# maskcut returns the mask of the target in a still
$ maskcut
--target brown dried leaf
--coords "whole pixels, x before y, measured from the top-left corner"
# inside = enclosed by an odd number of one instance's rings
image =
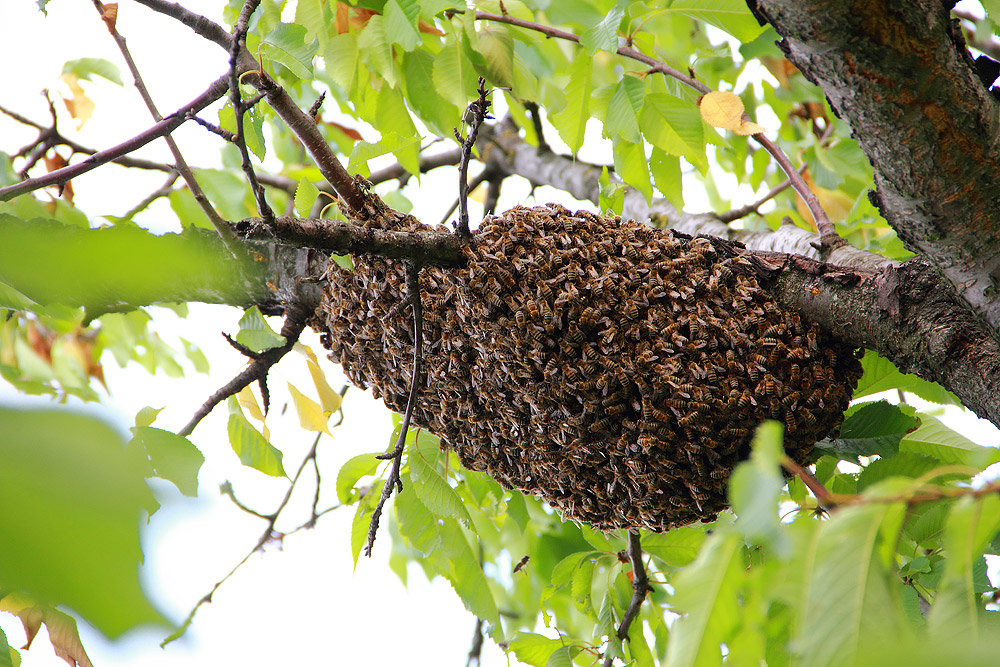
[[[114,32],[116,27],[116,22],[118,11],[118,3],[109,3],[104,5],[104,11],[103,9],[102,19],[106,24],[110,32]]]
[[[86,653],[79,636],[76,620],[67,614],[54,608],[39,604],[29,596],[13,592],[0,600],[0,610],[9,612],[20,618],[28,640],[21,650],[29,649],[42,623],[46,625],[51,643],[56,654],[73,667],[94,667]]]
[[[61,78],[65,82],[71,93],[72,97],[68,99],[63,95],[63,102],[70,114],[77,122],[77,129],[81,128],[91,116],[95,108],[94,102],[87,96],[76,75],[65,73]]]

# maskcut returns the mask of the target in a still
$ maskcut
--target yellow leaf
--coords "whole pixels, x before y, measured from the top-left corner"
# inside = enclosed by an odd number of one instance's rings
[[[469,199],[470,199],[480,204],[484,203],[488,188],[487,183],[481,183],[471,192],[469,194]]]
[[[301,343],[296,343],[294,349],[307,357],[307,365],[315,386],[319,395],[323,410],[328,416],[340,409],[342,398],[340,394],[332,389],[326,380],[325,374],[319,365],[318,358],[311,348]]]
[[[703,118],[707,123],[715,127],[732,131],[737,134],[744,136],[763,132],[764,128],[745,117],[745,109],[741,99],[733,93],[720,91],[713,91],[703,96],[699,104],[700,111]]]
[[[304,429],[312,431],[330,433],[327,427],[327,417],[324,413],[320,405],[300,392],[289,382],[288,386],[299,418],[300,424]]]
[[[72,98],[68,99],[64,97],[64,103],[71,116],[76,120],[78,129],[82,127],[91,116],[95,108],[94,102],[87,96],[76,75],[67,73],[62,75],[62,79],[66,84],[72,94]]]
[[[326,380],[324,372],[316,362],[308,359],[307,364],[315,386],[319,395],[323,410],[328,415],[340,409],[342,398],[340,394],[331,388]]]
[[[263,422],[265,418],[263,413],[254,395],[250,386],[248,385],[241,390],[237,395],[237,399],[239,403],[250,416],[259,421]]]

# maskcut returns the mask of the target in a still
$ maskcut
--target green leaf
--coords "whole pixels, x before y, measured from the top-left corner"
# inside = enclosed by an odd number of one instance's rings
[[[572,658],[580,649],[573,647],[560,647],[551,654],[546,663],[546,667],[572,667]]]
[[[375,158],[388,153],[398,154],[405,149],[417,147],[420,141],[420,137],[412,136],[402,136],[394,134],[388,134],[374,144],[362,141],[357,142],[349,158],[348,171],[352,173],[359,173],[365,176],[371,175],[368,166],[368,161]]]
[[[312,77],[312,58],[316,54],[317,46],[315,42],[305,43],[307,30],[304,26],[293,23],[280,23],[263,38],[261,44],[263,53],[274,60],[280,63],[300,79],[307,80]]]
[[[411,51],[421,42],[421,38],[416,29],[416,14],[412,18],[407,15],[396,0],[390,0],[384,5],[383,14],[385,21],[385,37],[390,44],[398,44],[405,51]],[[413,6],[413,3],[405,3],[409,6]],[[418,13],[420,8],[414,7]]]
[[[301,25],[306,28],[306,33],[304,39],[310,41],[317,38],[322,40],[326,33],[326,23],[323,8],[323,0],[297,0],[295,10],[294,23]]]
[[[464,110],[475,95],[477,84],[477,76],[472,64],[465,56],[462,43],[463,39],[450,33],[445,39],[444,47],[434,60],[433,73],[434,86],[444,98],[459,109]]]
[[[878,482],[893,477],[901,477],[909,479],[915,479],[940,466],[940,462],[932,458],[914,454],[899,453],[889,458],[882,458],[869,462],[862,470],[858,478],[858,490],[861,491]]]
[[[719,28],[735,37],[742,42],[750,42],[763,32],[764,28],[760,25],[748,9],[746,3],[739,0],[676,0],[669,5],[669,11],[681,13]]]
[[[549,120],[574,154],[582,147],[584,141],[587,122],[590,118],[590,102],[592,87],[593,64],[591,60],[586,58],[578,58],[573,61],[569,72],[570,76],[565,92],[566,105],[562,110],[550,115]]]
[[[652,198],[652,186],[643,144],[631,143],[616,137],[613,141],[613,157],[616,172],[620,178],[640,192],[649,204]]]
[[[0,667],[15,667],[14,657],[16,652],[9,645],[5,634],[0,627]]]
[[[940,636],[955,640],[976,641],[982,633],[985,613],[980,602],[974,575],[974,565],[982,560],[983,553],[1000,528],[1000,499],[994,494],[975,499],[966,496],[954,503],[946,523],[943,542],[947,555],[944,572],[928,620],[930,630]]]
[[[632,143],[640,143],[641,139],[639,133],[638,116],[643,106],[643,98],[645,87],[643,82],[633,76],[624,76],[614,89],[608,103],[607,111],[604,120],[605,136],[612,137],[619,136]]]
[[[257,352],[284,345],[286,341],[284,337],[274,332],[264,318],[257,306],[252,306],[246,310],[239,322],[240,329],[235,338],[237,342]]]
[[[119,86],[124,85],[118,67],[109,61],[101,58],[81,58],[66,62],[61,73],[75,75],[78,79],[91,81],[93,76],[99,76]]]
[[[705,143],[704,124],[697,106],[689,101],[664,93],[652,93],[645,96],[640,121],[643,135],[654,146],[672,155],[683,157],[703,173],[707,168],[707,159],[705,151]]]
[[[391,45],[386,35],[384,19],[382,15],[374,15],[368,21],[358,38],[357,49],[365,58],[367,63],[393,88],[397,82],[397,75]]]
[[[671,204],[678,210],[683,210],[683,198],[682,175],[679,158],[668,154],[654,146],[652,150],[649,166],[656,187]]]
[[[486,23],[477,33],[476,51],[482,56],[482,65],[477,68],[479,72],[487,81],[495,86],[508,88],[513,85],[514,73],[514,42],[509,30],[504,26],[492,23]]]
[[[570,593],[580,611],[587,613],[591,594],[592,583],[594,575],[595,563],[594,559],[587,558],[582,561],[579,566],[574,570],[570,584]]]
[[[437,465],[439,447],[437,439],[420,432],[408,450],[407,460],[414,491],[422,503],[436,516],[471,520],[460,497],[438,470]]]
[[[380,490],[375,490],[362,498],[358,504],[352,521],[351,536],[350,542],[353,561],[355,568],[362,548],[367,542],[369,533],[372,513]]]
[[[515,490],[507,491],[506,510],[506,514],[518,527],[523,532],[526,528],[529,517],[524,497],[522,493]]]
[[[558,640],[545,637],[539,634],[527,632],[519,632],[509,641],[509,646],[519,661],[535,667],[546,667],[549,657],[557,650],[562,647],[562,643]]]
[[[282,453],[270,444],[264,436],[247,421],[235,397],[229,397],[228,402],[230,414],[228,425],[228,431],[230,443],[234,451],[239,457],[242,464],[268,475],[277,477],[286,476],[282,463]]]
[[[793,645],[803,665],[850,664],[861,649],[867,644],[898,635],[901,628],[902,612],[891,596],[889,585],[892,578],[880,560],[883,540],[894,545],[895,536],[882,534],[883,521],[898,514],[902,504],[873,503],[844,508],[832,515],[829,521],[821,523],[805,553],[805,578],[802,589],[802,609]]]
[[[495,599],[480,564],[458,522],[453,519],[444,519],[439,525],[441,540],[441,547],[451,566],[451,571],[444,573],[467,609],[472,613],[499,629],[499,614]]]
[[[448,136],[452,128],[460,124],[461,112],[438,91],[433,81],[433,73],[436,59],[424,50],[418,50],[411,53],[406,54],[403,60],[403,74],[406,87],[406,100],[432,131],[441,136]]]
[[[933,417],[920,413],[921,424],[919,428],[905,435],[900,442],[899,451],[933,457],[944,463],[960,464],[982,469],[993,463],[1000,462],[1000,450],[992,447],[982,447],[949,428]]]
[[[138,581],[138,568],[142,558],[139,542],[139,523],[144,509],[155,505],[137,460],[125,452],[125,442],[120,433],[99,419],[62,410],[38,410],[22,407],[0,410],[0,507],[6,508],[0,515],[0,575],[4,588],[27,592],[44,603],[67,605],[109,637],[117,637],[131,628],[150,623],[163,624],[164,620],[145,597]]]
[[[336,482],[336,493],[340,502],[346,504],[354,502],[358,496],[354,489],[358,481],[363,477],[374,474],[381,462],[375,453],[367,453],[354,456],[342,465],[338,474]]]
[[[358,42],[358,37],[356,33],[349,32],[343,34],[333,35],[328,39],[324,53],[325,70],[338,85],[348,90],[352,90],[359,57]]]
[[[149,461],[155,476],[173,483],[183,495],[197,497],[198,474],[205,459],[203,454],[186,438],[165,430],[149,426],[137,426],[133,429],[133,438],[128,445],[138,449],[143,457]]]
[[[737,592],[744,568],[742,540],[737,535],[716,533],[708,539],[695,562],[678,573],[672,581],[675,589],[674,608],[681,616],[672,627],[666,662],[668,666],[704,665],[721,663],[720,646],[738,625],[740,620]]]
[[[911,374],[902,374],[895,365],[870,350],[866,350],[862,362],[864,373],[854,393],[854,399],[871,394],[893,389],[898,389],[911,392],[923,399],[934,403],[961,405],[959,399],[953,394],[937,384],[923,379]]]
[[[143,408],[136,414],[135,421],[136,426],[141,427],[150,426],[154,421],[163,408],[156,409],[148,406]]]
[[[211,222],[187,187],[183,187],[172,191],[167,198],[183,229],[191,228],[214,229]]]
[[[780,459],[783,454],[782,444],[783,428],[779,422],[765,421],[758,428],[753,441],[750,460],[738,465],[730,478],[729,497],[734,511],[739,517],[734,527],[750,540],[763,540],[765,544],[772,546],[777,554],[787,556],[787,544],[779,530],[778,503],[781,490],[785,484],[780,465]]]
[[[857,456],[869,456],[892,457],[899,449],[901,440],[906,434],[916,430],[921,423],[920,419],[904,412],[898,407],[883,400],[853,406],[849,409],[838,438],[831,440],[824,440],[817,443],[817,449],[847,461],[857,461]]]
[[[670,567],[683,567],[693,562],[707,537],[703,529],[686,526],[672,529],[664,533],[642,534],[641,545],[644,551],[658,558]]]
[[[193,231],[182,234],[153,235],[143,230],[123,227],[95,229],[80,229],[49,220],[37,219],[26,222],[0,212],[0,247],[4,252],[0,264],[0,281],[40,304],[62,304],[102,312],[111,306],[122,309],[162,301],[199,300],[211,300],[209,290],[216,301],[247,298],[247,287],[263,286],[262,264],[245,259],[237,261],[216,238]]]
[[[263,133],[263,118],[255,106],[246,112],[243,117],[244,139],[249,150],[260,159],[264,159],[266,151]],[[219,109],[219,118],[221,127],[234,133],[236,132],[236,126],[235,113],[230,103]]]
[[[319,194],[319,188],[312,183],[309,179],[303,177],[297,186],[294,198],[294,207],[297,214],[301,217],[308,217]]]
[[[599,50],[615,52],[619,46],[618,27],[624,15],[624,11],[620,7],[616,6],[609,11],[603,19],[587,30],[580,37],[580,45],[592,56]]]

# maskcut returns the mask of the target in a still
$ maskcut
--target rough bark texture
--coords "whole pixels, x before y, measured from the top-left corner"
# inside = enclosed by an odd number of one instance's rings
[[[836,113],[851,124],[855,138],[874,165],[878,207],[904,243],[942,273],[967,303],[993,327],[1000,325],[1000,302],[997,282],[1000,278],[1000,215],[1000,105],[977,75],[959,30],[952,23],[949,4],[934,0],[914,2],[829,0],[805,3],[794,0],[762,0],[750,4],[760,18],[767,20],[783,38],[780,45],[790,59],[810,80],[821,86]]]

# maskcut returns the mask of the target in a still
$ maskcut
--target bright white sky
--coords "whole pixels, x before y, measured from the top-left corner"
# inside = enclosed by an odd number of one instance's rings
[[[413,567],[408,590],[386,566],[390,540],[383,527],[371,561],[362,558],[354,573],[348,546],[353,508],[324,516],[317,529],[292,535],[282,546],[254,556],[200,611],[185,639],[159,650],[164,631],[138,631],[113,644],[82,623],[81,635],[90,656],[97,666],[320,664],[464,665],[475,622],[444,580],[430,583]],[[256,543],[264,523],[234,508],[216,489],[228,478],[242,500],[267,513],[280,501],[287,484],[240,467],[227,442],[224,407],[204,421],[192,438],[206,456],[197,500],[182,498],[169,484],[159,487],[162,506],[143,535],[147,562],[142,572],[154,600],[176,622]],[[3,0],[0,10],[0,57],[6,64],[0,103],[44,124],[49,116],[40,90],[50,88],[61,113],[59,75],[66,59],[98,56],[120,65],[125,87],[99,81],[86,87],[97,104],[97,112],[74,139],[100,150],[146,129],[151,124],[114,46],[89,0],[50,0],[47,20],[37,11],[34,0]],[[200,345],[212,363],[211,377],[191,373],[181,380],[149,375],[135,366],[120,371],[107,356],[106,374],[112,393],[105,411],[125,431],[142,406],[165,407],[155,425],[178,430],[205,398],[242,368],[242,358],[223,341],[219,331],[235,332],[240,313],[234,309],[194,305],[187,321],[165,311],[158,327],[170,341],[181,335]],[[118,25],[162,114],[167,114],[195,96],[226,69],[226,54],[194,37],[187,29],[126,0],[119,7]],[[358,453],[385,449],[391,428],[388,412],[368,395],[351,388],[345,402],[346,421],[320,449],[320,463],[330,490],[341,462]],[[163,175],[114,168],[115,181],[106,168],[73,181],[78,204],[88,213],[120,215],[163,183]],[[272,378],[273,409],[269,421],[275,445],[284,450],[286,471],[293,472],[311,444],[311,435],[299,429],[292,409],[279,416],[288,398],[285,379],[312,394],[303,358],[292,354]],[[174,134],[190,164],[211,167],[218,163],[218,140],[190,123]],[[416,213],[435,222],[455,195],[453,170],[425,180]],[[953,409],[948,422],[981,444],[1000,443],[996,428]],[[35,136],[5,117],[0,117],[0,149],[17,149]],[[65,665],[53,655],[43,631],[30,651],[23,653],[25,667]],[[163,201],[138,220],[154,229],[167,230],[172,215]],[[312,489],[306,484],[289,512],[289,528],[305,519]],[[0,624],[13,646],[23,645],[24,635],[17,619],[0,613]],[[182,4],[218,20],[223,0],[188,0]],[[508,665],[503,652],[488,640],[483,649],[484,665]],[[138,154],[152,159],[171,161],[160,141]],[[511,184],[504,193],[512,200],[526,201],[527,187]],[[335,387],[343,383],[339,368],[327,363],[328,378]],[[15,399],[9,387],[0,385],[0,400]],[[73,124],[64,113],[60,129],[68,133]],[[539,192],[538,201],[557,200],[556,194]],[[323,357],[315,334],[306,341]]]

